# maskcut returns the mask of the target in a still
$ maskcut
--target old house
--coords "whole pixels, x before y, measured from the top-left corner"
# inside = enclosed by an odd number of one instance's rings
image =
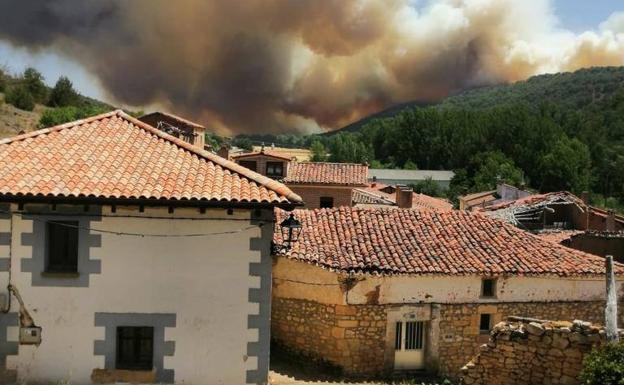
[[[293,160],[261,147],[261,150],[232,156],[232,160],[241,165],[271,178],[277,179],[285,184],[303,199],[306,208],[318,208],[344,206],[352,206],[354,188],[367,187],[367,178],[368,166],[361,164],[345,163],[301,162]],[[220,156],[227,156],[224,151]]]
[[[160,130],[200,148],[204,150],[206,129],[203,125],[191,121],[170,113],[160,112],[153,112],[140,117],[139,120]]]
[[[458,197],[460,210],[472,210],[481,208],[506,202],[510,202],[533,195],[531,192],[505,183],[498,183],[495,190],[479,192],[473,193]]]
[[[273,235],[274,207],[293,208],[301,199],[284,185],[167,134],[118,110],[104,114],[0,141],[0,295],[0,379],[22,383],[69,383],[76,385],[97,383],[264,384],[268,376],[271,266],[270,247]]]
[[[349,375],[368,375],[405,370],[423,370],[454,378],[487,339],[491,327],[508,316],[524,316],[544,319],[601,321],[604,313],[604,259],[541,239],[504,222],[464,211],[400,210],[340,207],[332,209],[294,210],[294,216],[303,226],[296,243],[286,244],[281,232],[275,232],[272,317],[272,337],[275,343],[308,359],[321,360],[341,368]],[[278,222],[289,214],[278,210]],[[618,275],[624,274],[624,265],[616,266]]]

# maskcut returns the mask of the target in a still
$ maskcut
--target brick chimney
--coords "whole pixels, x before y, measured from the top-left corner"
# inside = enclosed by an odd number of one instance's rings
[[[412,208],[413,200],[413,189],[407,187],[403,185],[397,185],[396,188],[395,197],[396,203],[399,208]]]
[[[608,210],[607,213],[606,223],[606,227],[605,230],[611,232],[615,231],[615,211],[613,210]]]
[[[221,157],[229,160],[229,152],[230,148],[229,145],[224,143],[221,146],[217,152],[217,156],[218,155]]]

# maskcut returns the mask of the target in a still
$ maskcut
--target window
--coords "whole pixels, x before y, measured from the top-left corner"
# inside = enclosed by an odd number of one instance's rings
[[[51,221],[47,223],[47,257],[46,272],[61,273],[76,273],[78,262],[78,221]]]
[[[423,349],[424,341],[424,323],[416,321],[406,321],[408,322],[400,321],[396,322],[395,337],[395,350],[419,350]]]
[[[153,347],[154,327],[117,327],[117,342],[116,369],[133,370],[152,370],[153,366]]]
[[[333,197],[320,197],[320,208],[330,208],[334,207],[334,204]]]
[[[481,314],[480,317],[480,323],[479,330],[481,334],[486,334],[490,332],[491,326],[491,314]]]
[[[242,160],[238,162],[241,166],[245,167],[253,171],[257,171],[257,162],[255,161],[248,161]]]
[[[489,298],[497,296],[496,295],[496,280],[494,279],[483,279],[482,282],[482,287],[481,296],[485,298]]]
[[[282,177],[283,175],[283,163],[281,162],[267,162],[266,167],[266,176],[273,177]]]

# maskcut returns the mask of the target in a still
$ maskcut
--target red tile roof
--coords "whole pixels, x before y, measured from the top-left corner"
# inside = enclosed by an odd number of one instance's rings
[[[214,154],[197,148],[117,110],[104,114],[54,127],[33,132],[0,141],[0,195],[11,196],[82,197],[120,199],[152,199],[287,204],[301,202],[301,198],[281,183],[260,175]]]
[[[484,276],[523,275],[587,276],[604,274],[604,259],[545,240],[506,223],[473,213],[455,210],[446,212],[423,210],[341,207],[332,209],[294,210],[295,217],[302,222],[303,232],[290,250],[276,248],[275,253],[335,271],[362,273],[432,275],[480,275]],[[280,228],[277,224],[274,239],[276,245],[283,245]],[[278,224],[289,214],[281,210],[276,210]],[[624,265],[617,264],[617,274],[624,274]]]
[[[434,197],[419,193],[413,193],[412,208],[429,209],[447,211],[453,209],[453,204],[443,199]],[[376,182],[362,189],[362,190],[379,197],[384,201],[389,201],[392,203],[396,203],[396,194],[386,193],[388,192],[382,191],[390,185],[380,183]],[[361,197],[356,195],[356,191],[354,189],[354,201],[358,203],[368,204]]]
[[[298,184],[324,184],[333,185],[364,186],[367,184],[368,170],[368,166],[363,164],[345,163],[306,162],[305,162],[292,162],[288,168],[288,174],[284,181],[285,183]]]
[[[546,240],[559,244],[569,239],[578,234],[584,233],[584,230],[551,230],[547,231],[542,231],[536,234],[539,238]]]

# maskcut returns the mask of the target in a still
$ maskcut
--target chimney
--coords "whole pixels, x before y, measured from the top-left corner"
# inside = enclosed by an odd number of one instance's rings
[[[589,205],[589,192],[587,191],[583,191],[580,197],[583,202],[585,205]]]
[[[230,149],[229,145],[224,143],[225,144],[222,144],[217,153],[220,157],[224,158],[229,160],[229,149]]]
[[[611,232],[615,231],[615,211],[613,210],[608,210],[607,212],[606,225],[606,231]]]
[[[412,208],[413,198],[413,189],[401,185],[397,185],[396,188],[395,197],[396,203],[399,208],[405,208],[407,209]]]

